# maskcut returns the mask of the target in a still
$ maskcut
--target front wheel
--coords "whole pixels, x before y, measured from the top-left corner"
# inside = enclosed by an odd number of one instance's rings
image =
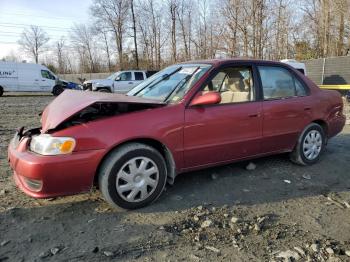
[[[146,145],[138,143],[133,143],[124,145],[111,152],[102,164],[99,173],[98,181],[100,189],[104,197],[111,205],[121,207],[127,209],[134,209],[144,207],[158,198],[163,191],[166,181],[167,171],[164,159],[160,153],[155,149]]]
[[[57,85],[53,87],[52,94],[55,96],[57,96],[61,94],[64,90],[64,88],[62,86],[58,85]]]
[[[111,91],[107,88],[101,88],[97,90],[98,92],[111,93]]]
[[[291,154],[291,160],[296,163],[302,165],[311,165],[315,163],[319,160],[321,154],[324,148],[326,139],[324,130],[321,126],[315,123],[312,123],[306,127],[300,136],[298,140],[297,144],[295,148]]]

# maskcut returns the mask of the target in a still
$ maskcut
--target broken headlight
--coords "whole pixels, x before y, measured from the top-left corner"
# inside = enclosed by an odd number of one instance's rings
[[[54,137],[50,135],[46,134],[42,134],[37,136],[33,136],[30,143],[30,150],[38,154],[45,155],[57,155],[68,154],[72,153],[74,149],[76,144],[75,139],[68,137]]]

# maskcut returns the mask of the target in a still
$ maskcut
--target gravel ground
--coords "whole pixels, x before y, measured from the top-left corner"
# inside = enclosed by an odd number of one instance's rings
[[[159,200],[149,207],[134,211],[111,209],[103,200],[99,192],[95,190],[89,193],[70,197],[45,200],[38,200],[27,197],[15,188],[6,158],[6,148],[17,126],[37,127],[40,123],[38,113],[54,98],[50,96],[14,95],[10,94],[0,98],[0,261],[107,261],[112,260],[131,261],[270,261],[350,261],[350,128],[348,124],[341,134],[331,140],[319,163],[310,167],[302,167],[292,164],[286,155],[281,155],[254,160],[253,170],[247,171],[245,162],[185,174],[178,176],[173,187],[168,187]]]

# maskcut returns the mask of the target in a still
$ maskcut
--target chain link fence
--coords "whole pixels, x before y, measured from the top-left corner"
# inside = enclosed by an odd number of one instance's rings
[[[350,56],[344,56],[342,57],[336,57],[308,60],[302,61],[305,63],[308,77],[312,80],[319,85],[350,85]]]

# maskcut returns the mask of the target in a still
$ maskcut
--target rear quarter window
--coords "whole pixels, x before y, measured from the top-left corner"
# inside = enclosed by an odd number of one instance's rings
[[[264,100],[275,99],[279,99],[291,97],[301,96],[305,96],[307,93],[303,84],[288,70],[282,67],[274,66],[258,66],[258,68],[261,80],[264,97]]]

